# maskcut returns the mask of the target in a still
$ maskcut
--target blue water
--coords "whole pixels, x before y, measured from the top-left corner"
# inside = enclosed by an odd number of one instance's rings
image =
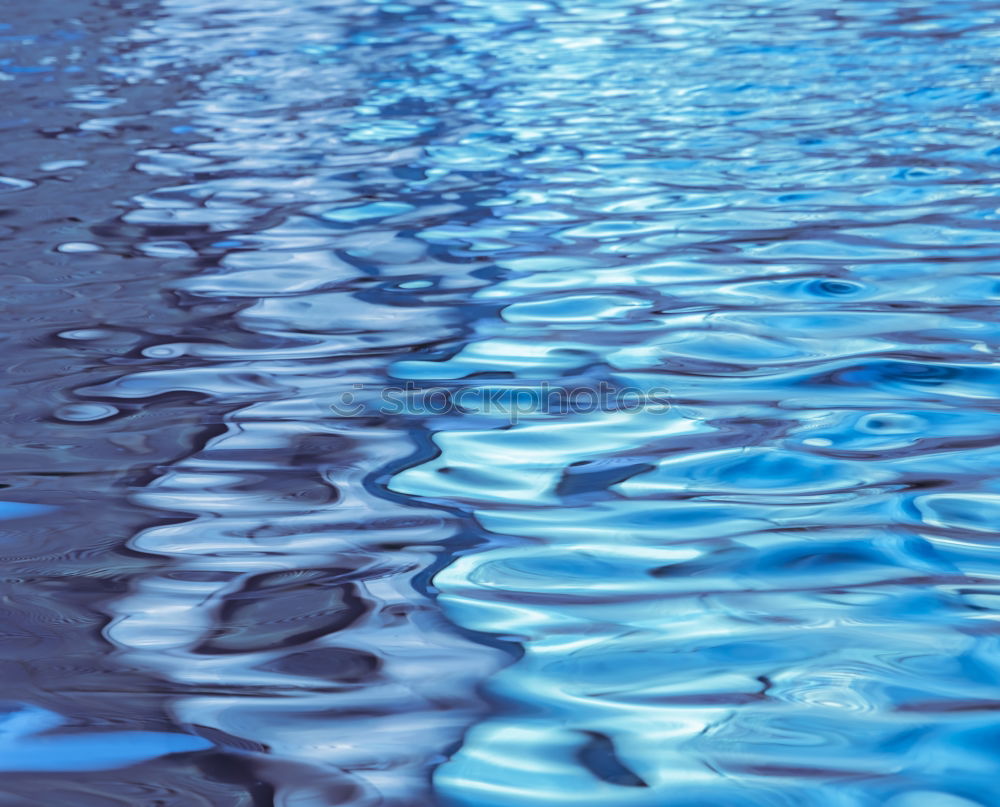
[[[8,472],[0,496],[0,558],[9,575],[0,756],[5,804],[281,807],[997,807],[1000,703],[1000,532],[1000,238],[1000,19],[995,2],[625,0],[449,0],[418,2],[165,0],[119,6],[77,0],[63,20],[34,10],[0,30],[12,157],[3,168],[7,279]]]

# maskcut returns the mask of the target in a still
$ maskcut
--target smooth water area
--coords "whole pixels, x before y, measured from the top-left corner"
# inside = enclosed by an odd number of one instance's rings
[[[962,807],[999,805],[1000,555],[994,546],[1000,514],[1000,237],[1000,15],[992,2],[541,0],[412,2],[163,0],[147,3],[76,0],[21,7],[0,23],[0,89],[6,91],[0,258],[5,265],[5,488],[0,489],[0,554],[4,570],[0,792],[3,805],[297,807]]]

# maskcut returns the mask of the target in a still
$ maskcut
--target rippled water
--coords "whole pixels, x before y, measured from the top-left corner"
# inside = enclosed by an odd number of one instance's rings
[[[8,442],[0,540],[5,579],[0,781],[3,804],[537,807],[543,805],[622,807],[960,807],[996,805],[1000,693],[998,516],[1000,219],[1000,20],[994,3],[960,0],[923,3],[644,0],[382,2],[171,0],[127,3],[78,0],[20,8],[0,26],[0,87],[7,92],[2,197]],[[547,388],[631,390],[643,406],[539,406]],[[470,405],[429,410],[417,389],[464,398]],[[410,406],[379,405],[409,384]],[[486,403],[529,402],[514,414]]]

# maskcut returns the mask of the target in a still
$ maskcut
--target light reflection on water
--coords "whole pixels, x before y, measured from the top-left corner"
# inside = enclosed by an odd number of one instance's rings
[[[136,47],[104,69],[120,83],[174,88],[158,113],[178,138],[137,143],[137,169],[163,184],[133,195],[112,236],[161,266],[172,305],[192,315],[179,327],[151,325],[129,368],[77,386],[56,417],[89,429],[131,406],[182,405],[204,437],[132,485],[130,503],[156,516],[126,546],[151,561],[106,602],[114,661],[162,683],[174,724],[240,756],[282,805],[707,805],[951,807],[994,804],[997,680],[994,526],[1000,503],[997,475],[997,199],[996,9],[973,0],[928,4],[676,1],[390,3],[167,0],[130,34]],[[339,396],[405,384],[669,388],[670,410],[530,412],[515,425],[493,413],[336,417]],[[85,266],[110,248],[96,229],[93,242],[65,239],[60,250]],[[128,126],[90,90],[92,132]]]

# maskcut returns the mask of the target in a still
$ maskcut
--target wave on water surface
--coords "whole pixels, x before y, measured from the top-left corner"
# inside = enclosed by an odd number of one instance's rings
[[[117,163],[135,185],[78,224],[24,224],[22,245],[36,238],[61,278],[14,278],[24,326],[16,379],[36,391],[15,406],[19,452],[3,524],[45,537],[37,557],[0,542],[38,602],[84,609],[91,643],[121,690],[72,689],[50,654],[32,662],[46,684],[24,689],[10,719],[103,726],[91,770],[104,771],[127,730],[161,745],[118,766],[142,763],[163,804],[552,807],[988,807],[995,806],[1000,659],[996,645],[1000,438],[997,304],[1000,300],[997,8],[979,0],[922,3],[644,0],[384,2],[161,0],[113,38],[91,81],[65,90],[82,121],[47,136],[100,167]],[[72,511],[117,536],[91,546],[53,528]],[[121,800],[124,772],[82,774],[90,793]],[[14,165],[1,190],[31,200],[45,185]],[[89,170],[70,159],[50,163],[71,184]],[[100,580],[85,597],[51,580]],[[147,694],[130,718],[127,686]],[[107,505],[87,510],[88,483]],[[128,92],[155,100],[136,110]],[[555,387],[560,406],[540,403]]]

